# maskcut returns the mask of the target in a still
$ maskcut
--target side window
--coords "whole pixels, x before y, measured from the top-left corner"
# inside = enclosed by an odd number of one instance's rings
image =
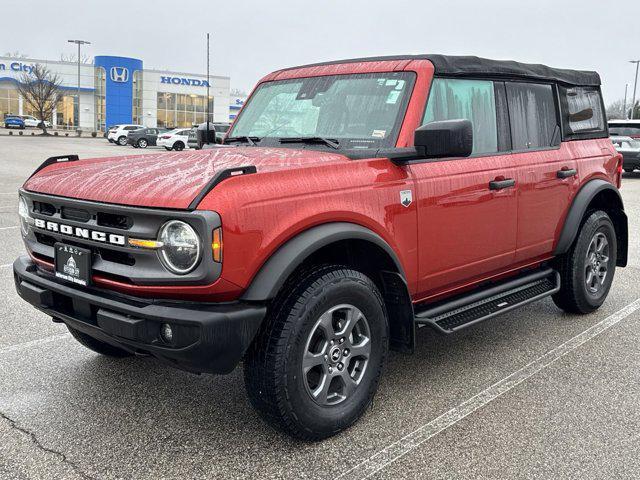
[[[498,152],[498,135],[494,86],[493,81],[469,80],[435,78],[432,83],[427,106],[422,124],[437,121],[459,119],[469,119],[473,125],[473,155]]]
[[[563,128],[565,136],[573,136],[580,134],[605,133],[605,118],[602,106],[602,102],[600,90],[594,87],[560,87],[560,96],[562,108],[563,124]]]
[[[550,147],[559,144],[560,136],[553,89],[551,85],[506,82],[507,100],[511,125],[512,145],[514,150],[521,150]]]

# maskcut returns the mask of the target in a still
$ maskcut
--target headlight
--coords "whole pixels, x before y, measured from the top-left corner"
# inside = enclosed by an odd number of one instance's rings
[[[164,224],[160,230],[158,240],[163,243],[158,253],[163,265],[170,271],[176,274],[183,275],[188,273],[196,267],[201,257],[201,243],[197,234],[193,228],[185,222],[174,220]]]
[[[28,233],[29,229],[29,225],[32,220],[30,216],[28,206],[26,201],[21,195],[19,198],[18,213],[20,218],[21,228],[22,233],[25,237]]]

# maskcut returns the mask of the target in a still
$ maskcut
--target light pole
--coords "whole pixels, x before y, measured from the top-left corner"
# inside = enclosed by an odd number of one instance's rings
[[[68,40],[68,43],[72,43],[77,44],[78,48],[77,61],[78,68],[77,73],[78,73],[77,96],[77,107],[76,124],[77,130],[79,130],[80,110],[80,100],[81,78],[81,45],[88,45],[92,43],[82,40]]]
[[[628,84],[625,84],[625,92],[623,106],[623,114],[625,119],[627,119],[627,114],[626,110],[628,91]]]
[[[634,60],[629,62],[632,63],[636,65],[635,81],[634,85],[633,98],[631,106],[631,114],[630,119],[634,119],[635,106],[636,100],[636,96],[638,77],[638,72],[640,65],[640,60]]]
[[[210,70],[210,34],[208,33],[206,34],[207,44],[207,61],[206,74],[207,78],[206,101],[207,102],[206,109],[206,140],[208,144],[210,136],[209,128],[210,116]]]

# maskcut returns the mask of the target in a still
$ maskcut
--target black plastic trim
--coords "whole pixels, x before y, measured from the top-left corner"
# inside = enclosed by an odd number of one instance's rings
[[[614,192],[619,200],[621,208],[618,214],[620,218],[611,220],[623,221],[623,235],[626,235],[626,226],[627,220],[622,207],[623,201],[618,189],[614,187],[611,183],[601,179],[595,179],[586,183],[575,196],[566,219],[560,236],[557,244],[554,250],[554,255],[560,255],[566,253],[573,243],[579,231],[584,216],[591,201],[601,192],[606,190],[610,190]],[[619,238],[625,243],[617,248],[625,255],[618,259],[618,266],[626,266],[626,238]]]
[[[62,161],[70,162],[79,160],[79,156],[76,154],[67,155],[55,156],[47,158],[29,177],[30,180],[34,175],[48,166]]]
[[[224,180],[232,176],[256,173],[257,171],[256,167],[252,165],[230,168],[220,171],[207,183],[189,205],[188,210],[195,210],[203,199],[220,183]]]
[[[35,264],[27,257],[18,257],[13,266],[16,290],[23,299],[54,319],[60,321],[97,339],[131,352],[149,354],[177,368],[197,372],[225,374],[231,372],[239,362],[255,336],[266,313],[266,305],[241,302],[220,303],[222,304],[172,301],[168,302],[138,298],[116,297],[96,290],[80,289],[41,275]],[[186,332],[184,344],[168,345],[158,339],[159,326],[163,323],[172,323],[176,332]]]
[[[304,260],[321,248],[335,242],[343,240],[363,240],[371,242],[386,251],[395,264],[402,277],[406,278],[403,268],[397,256],[391,247],[384,239],[374,232],[357,224],[342,222],[334,222],[313,227],[299,234],[288,241],[277,250],[263,265],[253,279],[248,289],[241,298],[242,301],[264,301],[274,298],[285,281]]]

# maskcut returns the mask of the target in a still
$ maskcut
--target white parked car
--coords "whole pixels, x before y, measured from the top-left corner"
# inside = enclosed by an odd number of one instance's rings
[[[173,150],[180,151],[186,148],[188,144],[188,140],[191,129],[176,129],[160,135],[157,140],[157,146],[162,146],[169,150]]]
[[[33,116],[29,115],[22,115],[21,117],[25,123],[25,127],[28,127],[39,128],[42,121]],[[51,128],[51,123],[48,121],[44,121],[44,124],[46,128]]]
[[[144,127],[140,125],[130,124],[125,124],[121,125],[116,125],[111,129],[109,131],[107,137],[108,141],[112,143],[116,143],[117,145],[124,146],[127,144],[127,137],[129,132],[135,130],[139,129]]]

